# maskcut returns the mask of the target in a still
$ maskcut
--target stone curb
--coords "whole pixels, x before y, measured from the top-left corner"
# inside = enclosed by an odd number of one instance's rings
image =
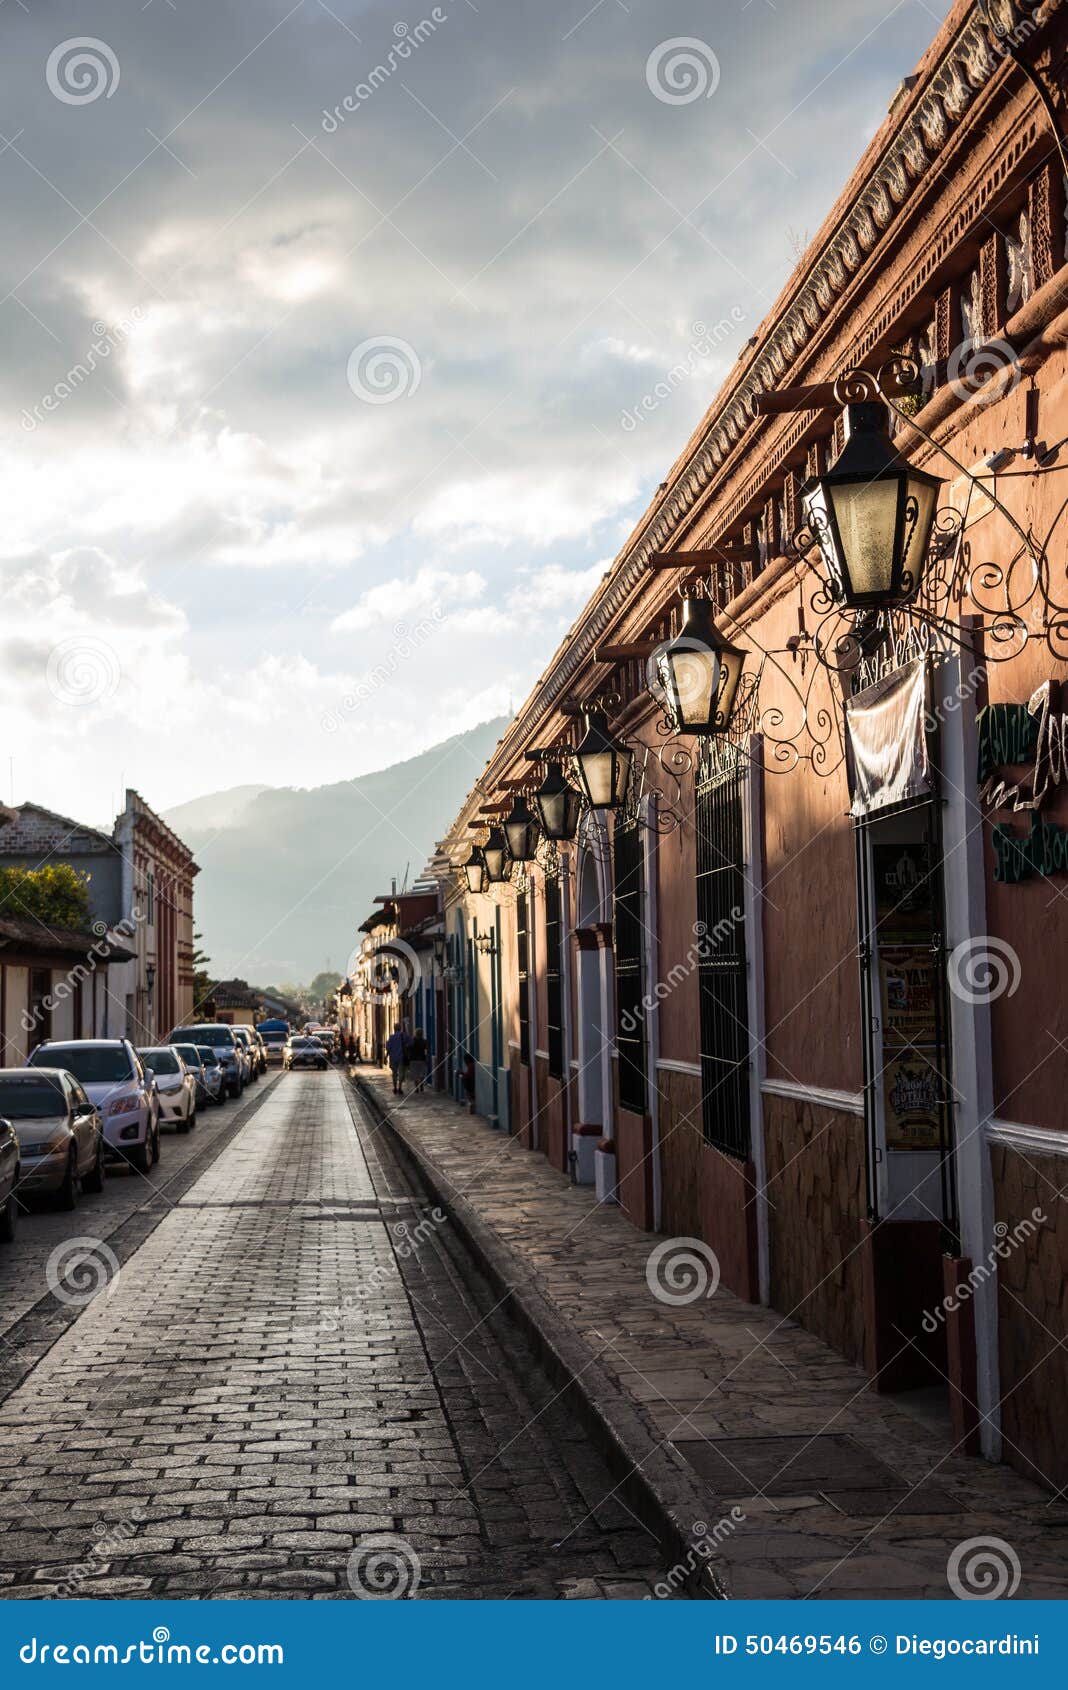
[[[388,1129],[415,1168],[437,1205],[449,1215],[501,1297],[510,1296],[510,1305],[556,1384],[573,1387],[584,1424],[606,1458],[627,1504],[658,1539],[669,1567],[689,1568],[684,1593],[695,1599],[729,1599],[727,1572],[717,1553],[695,1555],[693,1524],[715,1518],[717,1503],[669,1442],[664,1442],[601,1365],[594,1351],[531,1279],[528,1267],[508,1248],[467,1199],[453,1191],[436,1163],[384,1107],[376,1093],[358,1074],[350,1074],[351,1085],[379,1125]]]

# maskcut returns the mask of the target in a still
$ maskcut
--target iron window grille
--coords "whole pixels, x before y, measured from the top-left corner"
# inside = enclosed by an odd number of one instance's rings
[[[552,1078],[564,1079],[564,1067],[562,988],[562,900],[560,882],[557,877],[545,877],[547,1021],[548,1072]]]
[[[644,1115],[647,1105],[647,1068],[643,997],[643,847],[640,823],[636,819],[616,824],[614,839],[614,922],[613,927],[616,989],[616,1040],[620,1107]]]
[[[744,912],[743,805],[743,772],[736,759],[729,759],[710,771],[696,786],[697,906],[701,952],[698,966],[703,1124],[704,1142],[744,1160],[750,1153],[748,992]]]
[[[521,1063],[530,1066],[530,992],[529,969],[529,932],[528,928],[529,912],[528,895],[524,890],[516,899],[517,920],[518,997]]]

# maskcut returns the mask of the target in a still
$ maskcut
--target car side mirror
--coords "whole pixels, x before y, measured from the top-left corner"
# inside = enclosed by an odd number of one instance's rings
[[[150,1084],[154,1082],[156,1077],[153,1069],[145,1066],[144,1073],[146,1083]]]
[[[74,1119],[83,1119],[95,1113],[95,1106],[90,1100],[84,1101],[76,1101],[73,1110]]]

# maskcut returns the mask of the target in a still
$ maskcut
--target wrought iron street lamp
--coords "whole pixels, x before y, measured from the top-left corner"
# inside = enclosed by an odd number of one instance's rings
[[[582,791],[592,810],[620,808],[625,801],[633,757],[632,753],[624,744],[613,739],[603,710],[595,707],[586,712],[586,732],[575,753],[576,770]]]
[[[500,884],[510,879],[511,865],[507,841],[501,827],[495,825],[490,828],[489,835],[481,849],[487,879],[490,884]]]
[[[487,877],[486,868],[482,847],[473,845],[466,861],[462,866],[466,879],[468,891],[473,894],[479,894],[484,891]]]
[[[889,412],[884,402],[847,403],[845,409],[845,446],[831,469],[808,484],[803,501],[808,524],[819,545],[836,600],[847,608],[885,610],[908,602],[918,591],[925,564],[942,480],[911,467],[894,449],[889,432]]]
[[[509,853],[514,862],[529,862],[535,857],[539,839],[539,828],[537,819],[531,810],[526,795],[520,792],[515,798],[512,809],[504,820],[503,829]]]
[[[544,781],[534,794],[534,802],[543,834],[551,841],[562,842],[574,839],[581,816],[582,794],[565,780],[559,761],[549,761]]]
[[[723,640],[714,625],[711,606],[706,597],[685,598],[683,623],[678,635],[660,649],[656,666],[675,731],[705,735],[723,733],[728,730],[747,653]]]

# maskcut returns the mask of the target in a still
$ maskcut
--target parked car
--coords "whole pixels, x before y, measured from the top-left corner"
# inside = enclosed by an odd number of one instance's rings
[[[240,1025],[234,1025],[233,1030],[235,1038],[244,1049],[247,1065],[247,1077],[249,1081],[258,1080],[260,1076],[260,1070],[258,1052],[253,1041],[250,1028]]]
[[[187,1067],[175,1046],[167,1046],[140,1048],[138,1054],[154,1074],[160,1101],[160,1124],[173,1123],[179,1133],[187,1133],[195,1127],[197,1116],[197,1097],[195,1076]]]
[[[16,1192],[20,1182],[20,1144],[16,1129],[9,1119],[0,1118],[0,1242],[13,1242],[16,1234],[19,1207]]]
[[[202,1066],[201,1071],[207,1097],[213,1104],[220,1105],[226,1100],[226,1076],[218,1053],[207,1046],[199,1045],[195,1047],[200,1055]]]
[[[104,1184],[104,1130],[100,1112],[74,1076],[58,1068],[33,1067],[0,1071],[0,1116],[12,1123],[18,1142],[18,1159],[21,1164],[20,1189],[26,1194],[54,1195],[59,1209],[74,1209],[79,1187],[86,1192],[101,1192]],[[3,1178],[2,1137],[0,1133],[0,1182]]]
[[[281,1027],[263,1027],[257,1030],[264,1047],[267,1064],[281,1063],[289,1035],[288,1030]]]
[[[287,1071],[299,1067],[311,1067],[324,1070],[328,1068],[328,1055],[322,1044],[316,1039],[300,1035],[291,1037],[286,1046],[283,1056],[283,1066]]]
[[[228,1095],[234,1099],[240,1096],[246,1082],[246,1061],[243,1049],[234,1038],[234,1029],[226,1023],[202,1023],[177,1027],[169,1034],[168,1043],[193,1043],[209,1047],[215,1051],[223,1067]]]
[[[257,1057],[260,1076],[267,1072],[267,1056],[265,1043],[257,1029],[253,1028],[249,1031]]]
[[[65,1041],[47,1041],[37,1046],[28,1059],[29,1067],[63,1069],[77,1080],[102,1116],[105,1158],[124,1161],[144,1175],[160,1159],[159,1099],[155,1081],[127,1038]]]
[[[195,1086],[197,1106],[211,1101],[204,1079],[204,1059],[198,1046],[192,1043],[183,1043],[170,1046],[180,1057],[188,1072],[192,1075]]]

